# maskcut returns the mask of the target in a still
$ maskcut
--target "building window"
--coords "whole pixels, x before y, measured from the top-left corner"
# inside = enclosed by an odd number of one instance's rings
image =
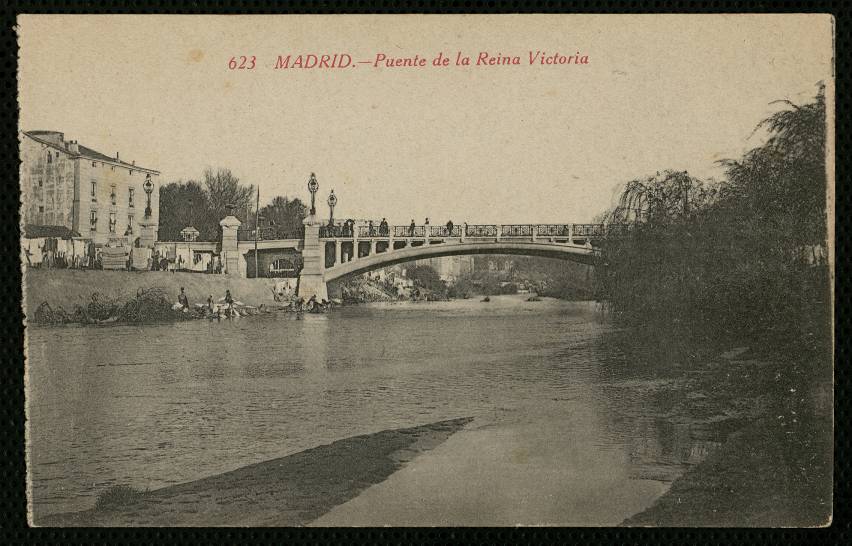
[[[96,167],[97,165],[97,164],[94,160],[92,163],[92,167]]]
[[[128,206],[132,208],[133,207],[135,206],[134,199],[135,189],[133,188],[129,188],[128,199]]]
[[[129,174],[131,175],[133,174],[133,170],[129,169],[128,170]]]
[[[40,177],[38,180],[38,187],[43,187],[43,181]]]
[[[97,183],[94,179],[91,182],[91,191],[90,193],[92,202],[97,201],[96,195],[97,189]]]
[[[127,234],[129,235],[133,235],[134,231],[134,216],[132,215],[128,215],[127,220]]]
[[[109,232],[111,233],[115,233],[116,227],[116,214],[113,212],[109,214]]]
[[[91,211],[90,212],[90,229],[93,231],[97,230],[97,219],[98,221],[97,211],[93,210]]]
[[[48,151],[47,154],[47,163],[52,163],[52,155],[50,151]]]
[[[111,185],[111,193],[110,195],[111,203],[114,207],[116,204],[116,192],[115,185]]]
[[[44,206],[39,206],[38,209],[39,209],[39,213],[43,213],[44,211]]]

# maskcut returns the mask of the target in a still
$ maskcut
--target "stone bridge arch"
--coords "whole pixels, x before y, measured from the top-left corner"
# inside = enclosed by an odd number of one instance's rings
[[[381,252],[336,265],[323,271],[323,280],[327,283],[401,263],[422,259],[459,255],[498,254],[535,256],[567,260],[592,265],[599,253],[596,249],[584,246],[544,242],[518,242],[510,241],[488,242],[466,242],[450,242],[408,247],[391,251]]]

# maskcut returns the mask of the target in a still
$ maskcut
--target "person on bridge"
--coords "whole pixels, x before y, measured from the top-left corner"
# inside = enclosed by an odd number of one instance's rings
[[[383,218],[380,223],[379,230],[380,228],[380,235],[383,236],[388,236],[389,234],[389,227],[388,223],[385,218]]]
[[[372,220],[371,219],[368,223],[368,235],[370,236],[374,236],[375,234],[375,228]]]
[[[447,236],[453,236],[453,231],[454,225],[452,221],[453,220],[448,220],[447,225],[446,223],[447,232]]]
[[[409,235],[413,237],[415,233],[415,229],[416,227],[415,222],[412,218],[409,228]]]

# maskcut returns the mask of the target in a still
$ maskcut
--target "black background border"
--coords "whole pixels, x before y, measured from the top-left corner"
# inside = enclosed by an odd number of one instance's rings
[[[0,487],[0,543],[25,543],[134,544],[167,543],[193,544],[262,542],[325,543],[456,543],[465,542],[508,543],[576,542],[614,544],[675,543],[852,543],[849,518],[849,471],[850,437],[847,433],[850,352],[848,338],[849,310],[841,305],[850,300],[844,274],[848,258],[849,166],[847,67],[850,35],[846,25],[852,3],[778,0],[761,2],[659,0],[510,2],[505,0],[437,2],[420,1],[370,2],[361,0],[280,2],[257,0],[234,1],[214,0],[179,1],[57,0],[0,2],[2,61],[0,73],[2,83],[0,153],[2,158],[0,204],[0,270],[3,279],[0,290],[7,307],[2,331],[5,342],[0,345],[0,444],[2,461]],[[265,528],[73,529],[27,528],[25,491],[23,315],[18,304],[21,298],[18,159],[17,46],[14,25],[18,13],[207,13],[232,14],[304,13],[578,13],[830,13],[835,15],[836,49],[836,251],[837,277],[835,297],[835,427],[834,522],[828,529],[635,529],[541,528],[313,529]]]

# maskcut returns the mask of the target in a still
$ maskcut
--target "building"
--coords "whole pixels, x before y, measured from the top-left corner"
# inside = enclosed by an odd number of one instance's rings
[[[112,238],[127,236],[128,243],[141,236],[145,242],[152,244],[156,239],[159,199],[159,171],[120,161],[118,152],[113,158],[79,144],[76,140],[66,141],[61,131],[27,131],[20,134],[21,160],[20,180],[22,197],[22,218],[25,226],[61,226],[98,245],[104,245]],[[147,223],[144,217],[147,197],[143,187],[149,178],[153,186],[151,197],[151,216]],[[143,226],[150,223],[147,233],[143,233]]]
[[[455,282],[460,276],[468,274],[473,271],[473,265],[474,257],[466,255],[459,255],[455,256],[448,256],[416,260],[415,265],[420,266],[430,266],[437,272],[441,280],[449,282]]]

